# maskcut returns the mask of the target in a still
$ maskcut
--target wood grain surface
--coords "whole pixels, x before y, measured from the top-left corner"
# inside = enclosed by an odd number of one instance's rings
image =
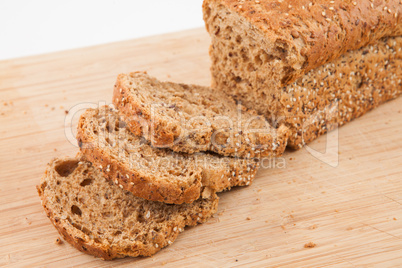
[[[209,38],[203,28],[178,33],[69,51],[0,62],[0,267],[6,267],[103,267],[126,266],[153,267],[161,265],[165,267],[341,267],[401,267],[402,261],[402,98],[390,101],[377,109],[339,129],[338,135],[323,136],[310,145],[310,150],[287,151],[283,159],[278,159],[276,163],[265,163],[266,168],[260,170],[254,185],[222,194],[219,211],[208,223],[188,229],[182,233],[174,244],[150,258],[129,258],[108,262],[81,253],[66,243],[56,246],[55,241],[59,236],[44,214],[35,187],[43,173],[47,162],[53,157],[73,155],[79,150],[69,137],[79,114],[72,111],[67,116],[65,110],[82,108],[89,103],[110,102],[115,79],[118,73],[143,70],[162,80],[210,85],[208,52]],[[327,153],[317,157],[310,152],[314,150]]]

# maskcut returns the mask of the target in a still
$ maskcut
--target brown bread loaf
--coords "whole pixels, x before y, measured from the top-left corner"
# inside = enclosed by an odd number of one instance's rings
[[[204,16],[212,41],[210,52],[212,63],[211,69],[214,87],[227,93],[247,107],[251,107],[271,121],[271,124],[284,124],[290,129],[288,147],[299,148],[331,129],[350,121],[384,102],[400,95],[402,91],[401,53],[402,37],[383,37],[401,35],[401,23],[399,14],[402,7],[401,1],[356,1],[356,5],[351,1],[311,1],[312,5],[305,1],[248,1],[204,0]]]

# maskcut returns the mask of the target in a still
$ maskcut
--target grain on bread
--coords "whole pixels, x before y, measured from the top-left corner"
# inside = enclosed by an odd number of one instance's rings
[[[206,27],[213,40],[212,46],[216,49],[223,46],[227,48],[233,46],[246,49],[246,52],[231,51],[232,55],[227,55],[230,51],[220,50],[220,56],[221,64],[232,70],[230,79],[235,78],[244,83],[243,87],[256,88],[276,88],[287,85],[311,70],[335,59],[350,50],[355,50],[366,46],[384,37],[402,36],[402,4],[400,0],[378,1],[367,0],[351,1],[337,0],[333,1],[321,0],[291,0],[275,1],[271,0],[251,1],[225,0],[205,0],[203,5],[204,19],[206,23]],[[252,72],[244,78],[244,70],[240,75],[236,74],[243,68],[255,69],[260,62],[264,62],[258,73]],[[251,64],[236,68],[236,64],[229,57],[236,59],[247,58]]]
[[[77,139],[82,153],[93,163],[102,170],[105,176],[121,187],[131,192],[136,196],[149,200],[175,204],[190,203],[201,197],[207,197],[214,192],[219,192],[234,186],[250,185],[255,176],[259,163],[253,159],[238,159],[207,153],[187,154],[175,153],[168,149],[157,149],[152,147],[146,139],[131,133],[126,124],[116,110],[107,106],[103,106],[98,109],[88,109],[81,117],[78,124]]]
[[[137,135],[141,135],[151,142],[154,147],[163,148],[169,148],[177,152],[193,153],[203,151],[212,151],[222,155],[246,158],[280,156],[286,147],[287,129],[282,125],[277,129],[271,126],[263,116],[259,116],[255,111],[238,104],[229,96],[223,92],[206,87],[173,83],[169,82],[162,82],[142,72],[136,72],[128,74],[120,74],[115,85],[113,99],[114,104],[125,118],[131,131]]]
[[[260,2],[248,1],[235,7],[234,1],[205,0],[204,5],[204,16],[212,41],[210,52],[212,63],[212,86],[227,93],[247,107],[251,107],[270,121],[286,125],[289,129],[288,147],[299,148],[321,135],[358,117],[381,104],[400,95],[402,91],[401,52],[402,41],[400,37],[381,37],[386,36],[401,35],[401,23],[399,14],[402,4],[398,1],[356,1],[356,5],[348,1],[311,1],[312,5],[303,1]],[[339,17],[335,22],[323,21],[319,17],[318,8],[324,9],[326,16],[335,15]],[[288,66],[292,53],[302,66],[297,73]],[[267,43],[273,42],[279,40],[285,40],[282,57],[279,43],[277,47],[267,47]],[[307,51],[300,60],[297,55],[302,49]],[[343,28],[339,31],[339,22]],[[282,28],[280,23],[286,23]]]
[[[47,215],[53,224],[64,239],[82,252],[108,260],[130,256],[151,256],[163,248],[173,243],[185,226],[191,226],[204,222],[216,212],[218,201],[216,194],[212,194],[209,198],[197,200],[191,204],[169,205],[159,202],[154,202],[136,197],[129,192],[121,189],[105,178],[101,172],[81,156],[73,158],[54,159],[48,166],[46,172],[37,188]]]
[[[355,51],[349,51],[339,58],[312,70],[291,84],[276,90],[275,94],[267,95],[262,98],[258,90],[252,91],[244,95],[234,84],[234,90],[228,93],[243,101],[246,106],[250,106],[268,118],[273,118],[278,122],[286,125],[289,129],[289,135],[288,146],[296,149],[333,129],[361,116],[370,110],[391,99],[398,97],[402,92],[402,41],[402,37],[388,37],[380,40],[373,44]],[[222,89],[227,88],[227,79],[221,75],[221,71],[214,72],[215,80],[220,84]]]

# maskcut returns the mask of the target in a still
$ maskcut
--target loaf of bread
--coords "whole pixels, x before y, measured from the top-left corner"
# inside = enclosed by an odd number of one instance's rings
[[[131,192],[136,196],[151,200],[177,204],[193,202],[201,197],[208,198],[212,193],[222,191],[231,187],[249,185],[255,177],[259,163],[253,159],[238,159],[206,153],[186,154],[175,153],[168,149],[157,149],[152,147],[147,140],[131,133],[114,108],[106,106],[97,109],[88,109],[81,117],[78,124],[77,139],[82,152],[90,162],[103,171],[105,176],[122,188]]]
[[[206,27],[212,38],[213,55],[214,65],[219,63],[221,71],[229,76],[228,79],[235,79],[245,87],[256,89],[275,89],[287,85],[311,70],[335,59],[349,50],[355,50],[366,46],[384,37],[394,37],[402,35],[402,22],[401,18],[402,4],[400,0],[377,1],[369,0],[348,1],[342,0],[329,1],[325,0],[284,0],[280,1],[268,0],[255,1],[251,0],[205,0],[203,6],[204,16]]]
[[[135,73],[119,75],[114,90],[113,102],[125,119],[130,129],[134,134],[147,138],[155,148],[169,148],[177,152],[193,153],[203,151],[212,151],[221,155],[247,158],[280,156],[285,149],[288,136],[286,127],[281,126],[277,129],[270,126],[265,118],[256,114],[254,110],[239,105],[228,95],[221,91],[217,91],[211,88],[194,85],[189,85],[166,82],[161,82],[145,73],[135,71]]]
[[[356,5],[349,1],[311,1],[312,5],[304,1],[283,1],[279,2],[267,1],[246,1],[242,4],[237,1],[205,0],[204,5],[204,16],[212,41],[210,52],[212,63],[211,69],[214,87],[227,93],[247,107],[251,107],[264,116],[273,124],[284,124],[290,129],[288,147],[299,148],[332,129],[362,115],[382,103],[398,96],[402,93],[402,70],[398,67],[402,66],[401,37],[383,37],[388,36],[401,35],[402,24],[398,15],[402,6],[399,1],[356,1]],[[292,59],[300,68],[293,66]],[[323,14],[317,13],[320,7]]]
[[[191,226],[204,222],[216,212],[219,198],[215,194],[211,194],[209,198],[197,200],[191,204],[169,205],[159,202],[154,202],[139,198],[120,188],[105,178],[99,170],[80,156],[74,158],[55,159],[49,165],[41,183],[37,188],[47,215],[62,237],[80,251],[107,260],[129,256],[150,256],[174,242],[178,235],[186,225]]]

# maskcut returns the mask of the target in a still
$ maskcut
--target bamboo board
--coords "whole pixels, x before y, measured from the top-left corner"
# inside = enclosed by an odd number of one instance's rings
[[[0,266],[51,267],[73,266],[98,267],[131,266],[152,267],[160,265],[167,267],[231,267],[236,266],[253,267],[390,267],[402,266],[402,98],[391,101],[364,116],[339,129],[335,154],[317,157],[306,149],[286,152],[281,168],[269,168],[261,169],[254,185],[222,194],[218,213],[206,224],[186,229],[172,245],[150,258],[127,258],[110,262],[105,262],[79,252],[66,243],[59,245],[54,244],[58,234],[45,216],[35,189],[48,161],[53,157],[73,155],[78,151],[76,145],[67,138],[65,130],[65,111],[82,103],[110,102],[115,79],[118,73],[143,70],[162,80],[210,85],[208,52],[209,38],[203,28],[184,32],[0,62]],[[325,150],[326,141],[334,138],[324,136],[312,143],[309,148],[319,151]],[[67,129],[76,122],[76,118],[66,123]],[[315,243],[314,247],[304,247],[309,242]]]

